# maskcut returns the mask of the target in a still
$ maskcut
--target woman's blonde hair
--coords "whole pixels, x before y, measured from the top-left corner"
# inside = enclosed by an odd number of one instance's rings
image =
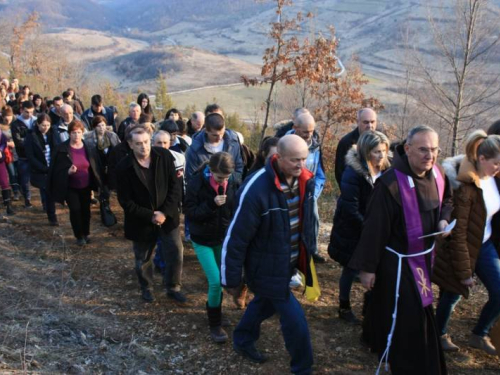
[[[367,163],[370,159],[370,152],[380,144],[385,144],[387,147],[387,151],[389,151],[390,142],[386,135],[378,131],[364,131],[358,140],[357,147],[358,153],[362,162]]]
[[[500,135],[488,135],[482,130],[476,130],[468,136],[465,146],[465,151],[466,155],[470,162],[475,164],[478,160],[479,156],[484,156],[485,159],[491,159],[497,157],[500,153]]]

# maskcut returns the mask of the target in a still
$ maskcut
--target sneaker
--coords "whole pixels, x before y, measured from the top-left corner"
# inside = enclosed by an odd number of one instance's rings
[[[15,213],[15,212],[12,208],[11,204],[8,204],[6,207],[6,211],[7,215],[14,215]]]
[[[34,206],[30,203],[32,202],[28,199],[25,199],[25,208],[31,208]]]
[[[14,191],[13,196],[13,201],[19,201],[20,199],[20,192],[18,191]]]
[[[263,363],[267,361],[268,357],[264,355],[256,349],[253,345],[246,347],[240,347],[234,344],[233,343],[233,348],[235,352],[239,354],[253,362],[258,363]]]
[[[295,273],[291,278],[289,285],[289,287],[293,289],[298,288],[303,286],[302,278],[300,274],[299,273]]]
[[[167,297],[176,301],[180,303],[184,303],[188,300],[187,299],[184,294],[183,294],[179,291],[168,291],[167,293]]]
[[[456,352],[460,350],[460,348],[452,342],[451,337],[448,335],[450,334],[445,334],[441,336],[440,335],[440,340],[443,351],[450,352]]]
[[[321,264],[326,263],[326,258],[325,258],[317,253],[313,253],[312,256],[313,260],[314,258],[315,263]]]
[[[94,198],[91,199],[91,204],[95,206],[96,205],[100,202],[96,199]]]
[[[490,339],[487,335],[483,337],[473,334],[472,333],[469,339],[469,346],[473,347],[474,348],[482,350],[488,354],[493,355],[497,355],[496,349],[492,343]]]
[[[60,225],[59,224],[58,220],[49,220],[49,225],[52,226],[56,227]]]
[[[351,309],[347,309],[339,308],[338,313],[339,313],[339,317],[342,321],[343,320],[352,325],[360,325],[361,321],[354,315]]]
[[[84,236],[84,239],[86,243],[87,244],[91,243],[91,239],[87,236]]]
[[[141,296],[144,301],[148,303],[152,303],[154,300],[155,299],[154,296],[149,289],[144,289],[142,292]]]

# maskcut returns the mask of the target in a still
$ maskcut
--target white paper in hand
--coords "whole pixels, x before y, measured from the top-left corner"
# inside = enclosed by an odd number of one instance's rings
[[[444,230],[439,232],[436,232],[419,237],[419,239],[428,238],[426,237],[431,237],[443,234],[447,234],[451,232],[454,228],[456,224],[456,219],[454,220],[446,226]]]

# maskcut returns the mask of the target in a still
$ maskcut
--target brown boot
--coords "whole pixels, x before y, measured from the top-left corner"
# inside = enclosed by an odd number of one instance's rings
[[[451,337],[447,334],[445,334],[440,337],[441,344],[443,351],[450,352],[455,352],[460,350],[460,348],[452,342]]]
[[[236,296],[233,296],[233,299],[236,306],[240,309],[245,309],[246,305],[246,298],[248,290],[248,287],[245,285],[247,284],[243,284],[240,289],[240,293]]]

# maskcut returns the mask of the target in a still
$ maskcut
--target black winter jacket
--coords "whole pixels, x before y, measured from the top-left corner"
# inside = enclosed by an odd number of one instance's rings
[[[58,146],[49,169],[49,174],[47,182],[47,189],[49,193],[56,202],[63,203],[66,198],[68,190],[68,171],[73,163],[71,158],[70,149],[70,141],[68,140]],[[102,172],[96,152],[85,144],[83,140],[86,155],[90,164],[90,188],[95,191],[102,187]]]
[[[181,188],[178,182],[172,154],[166,149],[152,147],[150,170],[154,172],[155,191],[149,191],[141,175],[140,167],[132,152],[119,162],[116,170],[117,174],[117,191],[119,203],[124,210],[125,216],[124,224],[125,236],[128,240],[144,242],[157,240],[160,228],[166,233],[168,233],[179,226],[179,202],[181,198]],[[152,223],[154,211],[161,211],[166,217],[164,224],[160,227]]]
[[[15,146],[16,152],[19,158],[25,159],[27,158],[25,148],[25,140],[30,130],[23,121],[17,119],[12,122],[11,127],[11,132],[12,136]],[[35,126],[37,125],[32,125]]]
[[[266,298],[281,300],[288,300],[290,293],[289,283],[292,273],[290,264],[291,250],[291,234],[289,213],[285,195],[282,190],[273,164],[277,157],[272,157],[264,168],[249,176],[237,193],[237,206],[235,215],[230,225],[223,245],[221,267],[221,283],[229,288],[239,286],[242,278],[242,272],[244,267],[246,280],[249,287],[254,293]],[[312,173],[304,168],[299,178],[301,229],[300,233],[298,267],[306,276],[306,285],[312,286],[311,270],[309,262],[311,253],[316,247],[316,237],[314,233],[315,218],[314,211],[314,195],[315,183]]]
[[[336,150],[335,165],[335,177],[340,189],[341,187],[342,175],[345,169],[345,158],[348,152],[354,144],[356,144],[360,136],[358,126],[355,129],[346,135],[340,140]]]
[[[356,146],[353,146],[346,155],[346,167],[342,175],[341,184],[341,194],[338,200],[334,216],[333,223],[328,250],[330,257],[338,262],[343,266],[347,265],[358,243],[362,230],[364,217],[368,203],[370,197],[374,187],[371,176],[366,163],[361,161]],[[386,169],[389,167],[389,161],[383,168]]]
[[[217,194],[210,184],[210,172],[207,166],[194,174],[190,183],[187,189],[184,207],[185,216],[189,219],[190,231],[191,239],[196,243],[207,246],[214,246],[221,245],[224,239],[226,231],[232,217],[236,189],[236,185],[232,177],[229,179],[226,191],[226,203],[220,207],[216,205],[214,199]]]
[[[49,166],[47,163],[45,156],[45,142],[43,136],[36,126],[33,130],[28,133],[25,142],[25,149],[27,158],[30,165],[30,181],[32,185],[40,189],[44,189],[47,188],[47,181],[49,170]],[[59,138],[52,127],[50,128],[46,135],[47,135],[47,142],[50,148],[50,160],[53,161],[59,141]]]
[[[114,132],[115,131],[116,132],[115,124],[114,113],[113,109],[109,107],[103,107],[103,111],[99,114],[104,117],[106,120],[108,126],[112,126]],[[81,119],[85,126],[87,130],[91,131],[92,129],[91,124],[94,118],[94,114],[91,108],[86,109],[81,116]]]

